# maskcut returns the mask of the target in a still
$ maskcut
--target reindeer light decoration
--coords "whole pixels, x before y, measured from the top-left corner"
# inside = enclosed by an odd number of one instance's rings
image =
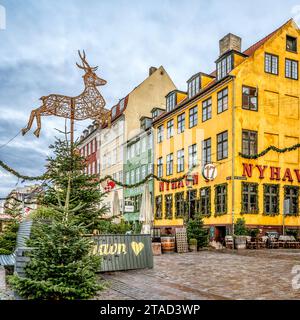
[[[95,72],[98,67],[91,67],[86,60],[86,56],[83,49],[83,56],[78,49],[78,53],[82,63],[82,65],[75,63],[80,68],[86,72],[83,76],[85,88],[81,94],[75,97],[71,97],[57,94],[51,94],[40,98],[42,101],[42,106],[36,109],[32,110],[27,126],[21,130],[24,136],[30,129],[36,117],[37,128],[34,132],[35,136],[39,138],[41,127],[41,116],[50,116],[52,115],[70,119],[71,121],[71,142],[73,142],[74,120],[79,120],[92,119],[97,121],[101,125],[107,124],[109,127],[111,117],[110,110],[104,109],[106,102],[96,87],[105,85],[106,81],[98,77]]]

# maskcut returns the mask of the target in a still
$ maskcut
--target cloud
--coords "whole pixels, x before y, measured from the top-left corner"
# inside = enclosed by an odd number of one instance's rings
[[[59,93],[67,95],[77,95],[83,90],[82,73],[74,64],[78,61],[77,49],[85,49],[90,65],[99,65],[99,75],[107,81],[107,85],[100,89],[110,108],[148,76],[148,67],[163,65],[179,89],[186,90],[186,80],[193,74],[200,71],[209,72],[214,69],[214,62],[218,55],[218,40],[228,32],[236,33],[243,38],[244,49],[273,30],[290,17],[292,9],[298,1],[275,2],[254,0],[250,2],[189,0],[190,1],[169,0],[143,1],[133,0],[129,1],[121,0],[108,1],[88,0],[44,0],[36,1],[2,0],[1,4],[6,8],[6,29],[0,31],[0,146],[11,138],[26,124],[31,110],[40,106],[39,97],[51,93]],[[54,140],[55,128],[64,129],[64,122],[61,118],[45,117],[42,121],[41,138],[37,139],[30,133],[24,137],[19,135],[6,147],[0,149],[0,159],[6,161],[24,174],[38,174],[42,172],[48,145]],[[1,176],[0,196],[6,195],[15,184],[16,178]],[[87,121],[75,125],[77,136]]]

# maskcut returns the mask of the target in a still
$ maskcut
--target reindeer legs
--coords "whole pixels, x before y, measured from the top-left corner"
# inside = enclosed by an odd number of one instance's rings
[[[41,116],[39,108],[38,109],[32,110],[30,116],[27,126],[28,127],[26,127],[22,129],[22,133],[23,137],[31,128],[34,120],[35,117],[36,119],[37,124],[37,128],[34,132],[34,135],[35,133],[36,137],[39,137],[40,132],[41,128]]]
[[[36,110],[35,116],[36,114],[37,129],[34,131],[34,135],[38,138],[40,134],[41,126],[41,114],[40,110]]]
[[[22,129],[22,135],[24,136],[30,129],[33,123],[33,121],[36,115],[36,109],[34,110],[32,110],[30,116],[27,126],[27,127]]]

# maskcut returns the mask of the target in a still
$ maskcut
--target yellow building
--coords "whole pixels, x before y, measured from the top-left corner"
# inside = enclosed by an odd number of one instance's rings
[[[198,213],[203,214],[205,224],[210,227],[210,235],[217,240],[232,232],[233,222],[241,217],[245,218],[247,226],[251,228],[259,228],[261,232],[274,230],[281,233],[285,229],[300,228],[299,203],[300,169],[299,164],[299,139],[300,135],[298,62],[299,58],[299,28],[292,19],[242,53],[241,49],[241,38],[229,33],[219,42],[220,55],[216,61],[216,71],[210,74],[197,73],[187,81],[187,92],[173,91],[167,95],[167,111],[154,120],[156,173],[161,177],[169,179],[181,177],[191,170],[194,181],[183,181],[170,184],[156,181],[155,188],[155,227],[170,228],[183,225],[184,217],[191,217]],[[266,149],[272,145],[272,150]],[[292,150],[283,149],[293,147]]]

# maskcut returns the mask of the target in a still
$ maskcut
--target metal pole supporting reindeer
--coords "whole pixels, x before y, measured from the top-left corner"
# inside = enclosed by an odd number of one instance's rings
[[[85,71],[83,78],[85,87],[83,92],[79,96],[72,97],[56,94],[51,94],[40,98],[42,101],[42,105],[38,108],[31,111],[30,117],[27,126],[21,130],[24,136],[30,129],[36,117],[37,128],[34,132],[35,136],[39,138],[41,127],[41,116],[50,116],[52,115],[70,119],[70,125],[71,143],[74,143],[74,120],[79,120],[92,119],[96,121],[101,125],[107,124],[109,127],[111,118],[110,110],[104,109],[106,102],[96,87],[105,85],[106,81],[97,76],[95,73],[98,67],[91,67],[86,60],[85,52],[83,50],[83,55],[78,51],[82,64],[83,65],[75,64],[81,69]]]

